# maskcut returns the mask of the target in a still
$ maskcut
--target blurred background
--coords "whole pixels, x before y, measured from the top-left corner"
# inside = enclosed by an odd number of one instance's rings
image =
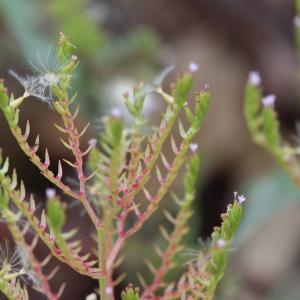
[[[245,212],[243,222],[231,253],[229,269],[219,289],[217,299],[268,300],[300,300],[300,193],[290,180],[267,153],[252,143],[243,117],[243,95],[248,72],[257,69],[262,75],[264,92],[277,94],[276,106],[285,138],[290,139],[297,134],[295,125],[300,116],[300,96],[298,72],[298,56],[295,44],[295,4],[293,0],[218,0],[214,1],[196,0],[185,1],[163,0],[142,1],[134,0],[50,0],[46,1],[30,0],[0,0],[0,75],[14,94],[19,95],[22,91],[16,81],[7,74],[10,68],[21,74],[29,74],[35,72],[30,64],[40,65],[39,59],[50,69],[56,39],[60,31],[72,36],[81,63],[73,84],[74,90],[78,90],[81,107],[79,127],[89,120],[93,125],[84,142],[97,135],[99,128],[99,118],[114,107],[123,107],[122,95],[140,80],[149,81],[164,67],[175,64],[177,72],[187,69],[190,62],[199,64],[195,89],[203,88],[205,83],[209,83],[212,94],[212,103],[206,120],[197,140],[202,158],[202,165],[197,194],[190,247],[198,250],[205,242],[195,242],[199,238],[204,241],[208,238],[214,226],[220,224],[220,214],[232,199],[235,190],[246,195]],[[70,154],[57,141],[58,134],[53,125],[57,117],[47,105],[33,99],[22,106],[21,125],[30,118],[33,133],[40,133],[42,148],[47,146],[54,162]],[[29,188],[39,199],[42,208],[46,189],[51,186],[31,165],[18,148],[0,114],[0,146]],[[128,274],[126,281],[138,284],[134,273],[144,267],[143,258],[137,259],[141,252],[153,255],[152,242],[157,236],[156,222],[164,222],[158,215],[154,222],[145,225],[144,234],[135,238],[126,250],[128,254],[126,262],[118,271],[126,270]],[[64,281],[68,284],[63,299],[82,299],[96,287],[95,283],[79,276],[66,267],[62,266],[53,285]],[[162,102],[150,96],[146,103],[145,113],[155,122],[159,119]],[[81,231],[81,239],[89,241],[89,223]],[[71,217],[68,226],[76,226],[80,222],[86,222],[84,214],[81,221]],[[78,207],[70,205],[69,216],[77,216],[80,211]],[[5,226],[1,223],[0,232],[2,240],[9,238]],[[39,244],[38,253],[42,256],[48,252]],[[32,293],[32,299],[42,299],[40,295]],[[73,176],[69,171],[70,185]],[[87,249],[92,246],[86,241]]]

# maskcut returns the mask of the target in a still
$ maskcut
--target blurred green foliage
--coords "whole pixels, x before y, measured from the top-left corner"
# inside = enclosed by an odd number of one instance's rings
[[[110,9],[109,4],[98,7],[91,0],[57,0],[42,2],[34,0],[0,0],[0,12],[9,37],[13,37],[14,54],[20,57],[20,64],[27,68],[29,60],[39,67],[40,61],[45,59],[41,53],[47,53],[51,40],[61,31],[71,36],[78,48],[79,54],[83,62],[78,70],[78,75],[73,86],[78,90],[81,97],[85,99],[82,111],[89,114],[89,118],[98,116],[104,106],[109,104],[104,102],[103,86],[116,75],[120,75],[131,78],[148,80],[159,65],[158,55],[160,46],[158,35],[151,28],[141,27],[127,30],[121,34],[108,32],[103,23],[103,16]],[[17,68],[14,64],[4,68]],[[94,16],[89,13],[93,10]]]

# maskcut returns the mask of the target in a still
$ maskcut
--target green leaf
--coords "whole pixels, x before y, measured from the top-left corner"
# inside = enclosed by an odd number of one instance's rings
[[[194,193],[195,185],[196,182],[199,174],[200,164],[200,156],[198,155],[193,155],[191,159],[189,161],[186,168],[187,168],[187,170],[184,175],[184,187],[185,193]]]
[[[210,101],[210,93],[209,93],[205,91],[201,91],[196,97],[195,119],[195,123],[192,125],[198,128],[200,127],[207,113]]]
[[[9,199],[6,193],[3,193],[5,192],[0,190],[0,212],[8,209]]]
[[[212,240],[210,250],[211,259],[209,261],[207,267],[207,272],[211,273],[211,277],[208,281],[207,290],[210,296],[213,296],[215,290],[218,283],[223,276],[227,265],[227,258],[230,244],[232,240],[235,236],[238,228],[241,221],[242,215],[242,205],[235,201],[233,205],[229,205],[226,213],[222,215],[223,223],[222,221],[221,228],[217,227],[212,234]],[[219,240],[223,240],[225,244],[221,246],[217,244]]]
[[[120,118],[111,117],[107,117],[105,120],[105,124],[106,132],[105,136],[106,142],[108,142],[113,148],[119,145],[121,141],[123,135],[124,123],[122,119]]]
[[[64,207],[62,203],[56,198],[52,199],[48,199],[50,200],[47,202],[47,218],[48,222],[51,227],[52,230],[56,233],[61,232],[62,227],[65,223],[65,219],[66,219]]]
[[[8,97],[6,89],[4,85],[4,84],[3,80],[0,80],[0,106],[3,110],[4,109],[7,107],[8,103]]]
[[[276,150],[280,145],[280,141],[279,124],[277,119],[276,114],[272,107],[265,107],[263,110],[263,118],[264,134],[268,145],[272,150]]]
[[[174,105],[177,107],[182,107],[184,103],[187,99],[187,97],[192,87],[193,83],[193,79],[194,79],[192,75],[188,73],[185,73],[184,75],[177,80],[175,87],[173,91],[173,96],[175,100]]]
[[[73,53],[75,46],[71,43],[71,39],[63,33],[60,33],[57,50],[57,55],[61,63],[65,63],[70,57]]]
[[[137,290],[130,287],[128,288],[126,288],[125,291],[122,292],[121,296],[122,300],[139,300],[140,298],[138,294],[138,291],[135,291]]]
[[[245,115],[248,127],[250,131],[253,136],[259,134],[259,124],[258,119],[260,115],[261,111],[261,99],[262,97],[261,90],[257,87],[249,83],[248,83],[246,87],[245,98]]]

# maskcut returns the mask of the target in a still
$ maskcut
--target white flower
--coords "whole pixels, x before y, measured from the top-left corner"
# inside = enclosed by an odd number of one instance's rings
[[[261,78],[260,74],[256,71],[251,71],[250,73],[249,71],[249,75],[248,79],[251,84],[255,86],[257,86],[261,84]]]
[[[271,95],[268,95],[262,98],[262,103],[264,107],[269,107],[274,105],[276,98],[277,97],[273,94],[269,94]]]
[[[110,296],[113,295],[113,288],[109,286],[108,285],[105,289],[105,291],[106,295]]]
[[[54,198],[56,195],[56,190],[52,188],[47,188],[46,191],[46,197],[49,198]]]
[[[115,118],[121,118],[122,114],[121,110],[117,107],[113,107],[111,110],[111,116]]]
[[[87,297],[86,295],[86,300],[97,300],[97,295],[94,293],[89,294]]]
[[[216,245],[220,248],[222,248],[226,245],[226,241],[223,239],[221,238],[216,241]]]
[[[300,16],[295,16],[293,20],[294,26],[299,27],[300,27]]]
[[[243,195],[238,195],[238,194],[235,190],[234,195],[234,200],[238,202],[240,204],[241,204],[246,201],[246,197]]]
[[[189,65],[189,71],[192,73],[194,73],[198,71],[199,67],[197,63],[193,62],[192,61]]]
[[[93,138],[89,140],[88,143],[90,147],[94,148],[95,147],[97,143],[97,139]]]
[[[191,143],[190,145],[190,149],[192,153],[195,153],[196,152],[198,148],[198,144],[196,143]]]

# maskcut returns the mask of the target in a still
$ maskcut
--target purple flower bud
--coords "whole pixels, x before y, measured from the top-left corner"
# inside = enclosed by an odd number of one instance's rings
[[[269,107],[274,105],[276,98],[277,97],[273,94],[269,94],[271,95],[268,95],[262,98],[262,103],[264,107]]]
[[[256,71],[253,71],[249,72],[249,76],[248,79],[251,85],[252,84],[253,86],[257,86],[261,84],[261,78],[260,74]]]
[[[47,188],[46,191],[46,197],[49,198],[54,198],[56,195],[56,190],[52,188]]]
[[[198,64],[194,63],[196,62],[191,62],[189,65],[189,70],[192,74],[193,73],[197,72],[199,68]]]
[[[196,143],[191,143],[190,145],[190,149],[192,153],[195,153],[196,152],[198,148],[198,144]]]

